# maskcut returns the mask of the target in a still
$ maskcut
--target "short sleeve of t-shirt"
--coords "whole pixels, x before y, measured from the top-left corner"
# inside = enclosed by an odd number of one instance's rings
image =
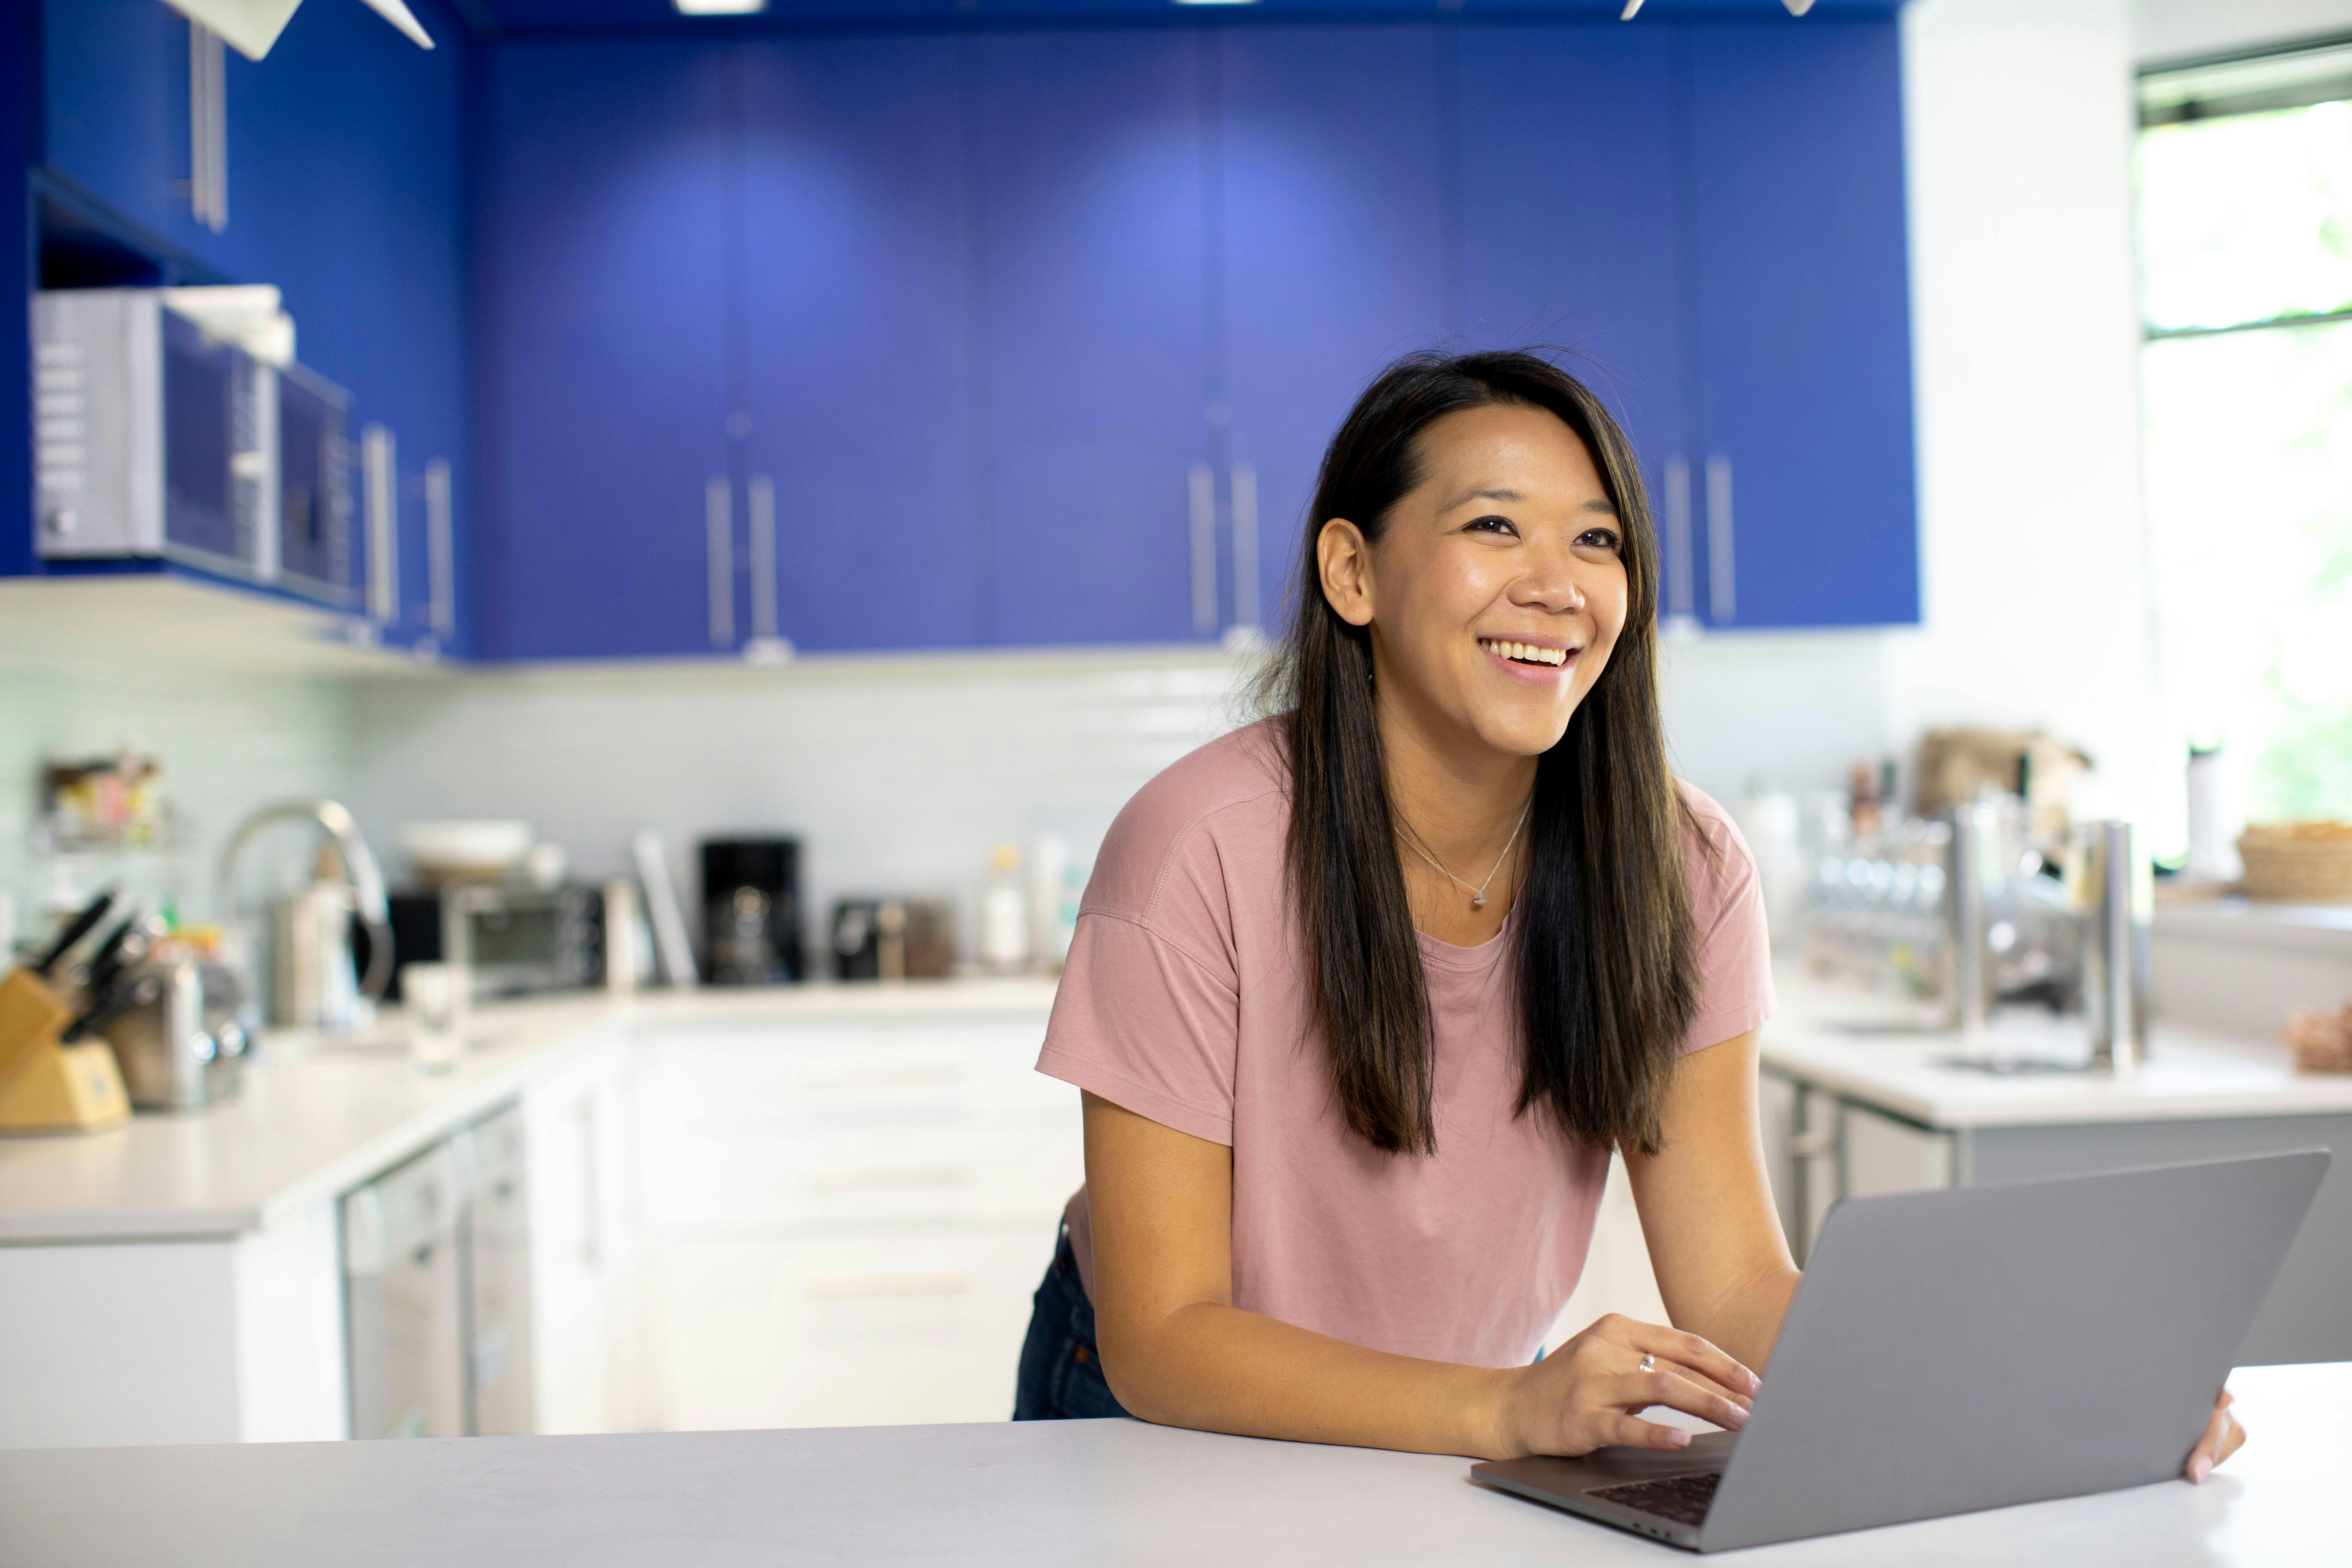
[[[1286,806],[1281,776],[1262,730],[1239,731],[1192,753],[1149,783],[1122,810],[1106,837],[1082,902],[1038,1068],[1158,1122],[1200,1138],[1232,1145],[1242,1033],[1243,947],[1259,940],[1235,912],[1236,900],[1279,889]]]
[[[1096,910],[1080,912],[1038,1070],[1080,1086],[1141,1116],[1192,1136],[1229,1145],[1233,1142],[1238,997],[1233,978],[1128,915]]]
[[[1684,1042],[1685,1051],[1703,1049],[1760,1027],[1775,1006],[1768,927],[1759,878],[1752,855],[1734,822],[1716,801],[1686,784],[1682,791],[1703,837],[1685,834],[1685,865],[1696,927],[1700,992],[1697,1011]]]

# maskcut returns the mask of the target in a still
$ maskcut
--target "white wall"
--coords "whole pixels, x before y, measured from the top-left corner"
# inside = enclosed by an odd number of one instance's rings
[[[1919,0],[1904,12],[1924,604],[1922,628],[1889,637],[1889,730],[1908,736],[1927,725],[1964,721],[2045,725],[2091,750],[2123,809],[2177,816],[2179,766],[2158,747],[2154,656],[2140,496],[2137,325],[2129,172],[2134,118],[2130,20],[2123,0]]]
[[[2173,61],[2221,54],[2282,42],[2352,35],[2352,0],[2135,0],[2131,8],[2137,58],[2143,62]]]

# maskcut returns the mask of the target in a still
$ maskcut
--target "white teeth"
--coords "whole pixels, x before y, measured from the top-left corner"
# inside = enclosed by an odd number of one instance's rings
[[[1565,649],[1550,648],[1503,639],[1482,638],[1479,645],[1501,657],[1519,661],[1537,663],[1552,667],[1563,666],[1568,655]]]

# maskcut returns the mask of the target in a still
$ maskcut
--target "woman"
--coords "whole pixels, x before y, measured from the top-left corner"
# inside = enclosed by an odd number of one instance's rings
[[[1597,398],[1553,363],[1522,353],[1407,358],[1367,389],[1325,456],[1286,643],[1270,678],[1271,718],[1194,752],[1148,784],[1120,814],[1096,864],[1039,1067],[1083,1090],[1087,1167],[1024,1350],[1016,1419],[1118,1415],[1245,1435],[1495,1458],[1686,1445],[1687,1434],[1635,1414],[1659,1405],[1734,1429],[1744,1423],[1798,1278],[1769,1198],[1757,1117],[1758,1029],[1773,1005],[1762,907],[1748,851],[1717,805],[1668,773],[1655,695],[1656,548],[1632,448]],[[1672,1328],[1605,1316],[1547,1357],[1539,1343],[1579,1278],[1612,1148],[1622,1151]],[[2189,1465],[2197,1479],[2242,1438],[2220,1405]]]

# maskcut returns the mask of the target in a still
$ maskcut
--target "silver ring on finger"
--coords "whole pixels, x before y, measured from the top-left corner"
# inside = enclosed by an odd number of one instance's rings
[[[1655,1369],[1655,1363],[1654,1355],[1651,1353],[1643,1353],[1638,1365],[1638,1371],[1645,1374],[1654,1373]]]

